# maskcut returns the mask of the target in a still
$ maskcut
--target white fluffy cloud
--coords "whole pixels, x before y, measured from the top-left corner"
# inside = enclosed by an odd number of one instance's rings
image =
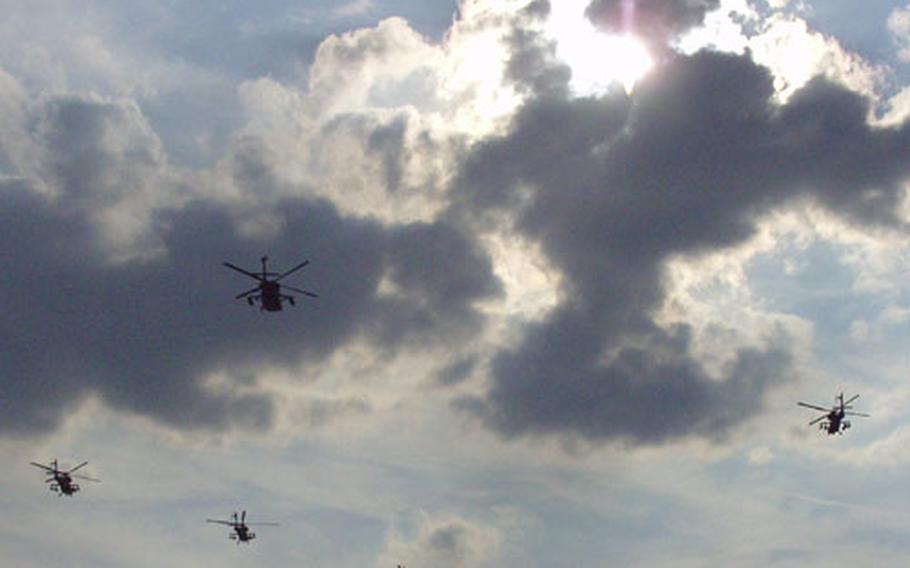
[[[886,68],[873,64],[842,46],[838,40],[812,29],[804,18],[785,12],[776,12],[764,17],[746,0],[723,0],[719,9],[709,14],[703,26],[687,34],[680,42],[680,48],[687,54],[705,47],[733,53],[744,53],[747,48],[755,61],[769,69],[775,77],[775,89],[782,103],[814,77],[823,76],[842,84],[875,100],[886,77]]]
[[[910,5],[907,6],[895,8],[888,17],[887,23],[887,27],[898,50],[897,54],[900,59],[905,62],[910,62]]]
[[[499,125],[521,100],[502,80],[508,51],[505,40],[522,2],[507,2],[491,5],[481,2],[465,2],[460,15],[441,43],[432,43],[399,18],[384,19],[377,26],[328,37],[317,49],[305,89],[266,78],[240,84],[239,93],[245,111],[246,125],[239,136],[243,139],[253,138],[267,149],[274,172],[296,189],[332,199],[345,211],[391,222],[433,218],[443,204],[442,192],[453,174],[454,159],[472,141],[482,137]]]

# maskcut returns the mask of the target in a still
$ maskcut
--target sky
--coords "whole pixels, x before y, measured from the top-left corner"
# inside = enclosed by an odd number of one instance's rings
[[[818,567],[842,563],[902,568],[910,554],[910,388],[906,340],[910,327],[910,5],[906,1],[790,0],[486,0],[222,1],[0,0],[0,243],[2,247],[0,346],[1,565],[100,567],[292,566],[357,568],[628,567]],[[272,314],[233,298],[255,283],[221,265],[225,261],[255,271],[263,254],[278,273],[310,260],[282,283],[318,293]],[[829,407],[841,391],[864,413],[844,435],[830,436],[807,424],[818,415],[796,401]],[[70,498],[56,497],[31,463],[55,460],[100,479]],[[246,510],[249,522],[270,522],[249,547],[232,544],[225,527],[204,522]]]

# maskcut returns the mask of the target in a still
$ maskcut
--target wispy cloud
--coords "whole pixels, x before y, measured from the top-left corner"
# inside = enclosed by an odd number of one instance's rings
[[[332,10],[332,16],[336,18],[347,18],[366,15],[373,11],[375,7],[373,0],[355,0],[347,4],[342,5]]]

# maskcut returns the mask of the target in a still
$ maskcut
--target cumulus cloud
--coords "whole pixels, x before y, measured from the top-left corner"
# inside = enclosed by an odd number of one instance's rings
[[[53,198],[57,206],[85,216],[94,222],[97,240],[110,250],[123,255],[135,254],[138,243],[148,226],[149,213],[154,207],[172,200],[174,185],[168,178],[166,158],[159,139],[136,103],[130,99],[107,99],[97,96],[53,95],[30,97],[16,82],[5,89],[0,88],[0,99],[10,112],[0,126],[0,163],[6,163],[7,174],[27,179],[34,190]]]
[[[513,103],[511,98],[498,108],[506,55],[512,15],[524,8],[517,3],[492,8],[482,3],[466,3],[442,45],[430,43],[400,18],[386,19],[373,28],[328,37],[316,51],[306,90],[265,78],[241,83],[237,91],[246,124],[234,137],[228,152],[209,170],[182,172],[169,164],[162,142],[135,99],[123,95],[35,94],[5,71],[0,77],[0,140],[0,162],[7,241],[15,250],[9,261],[30,266],[9,283],[9,294],[23,295],[25,282],[66,281],[66,292],[44,301],[50,287],[28,296],[7,321],[4,331],[11,368],[4,375],[15,395],[16,413],[7,413],[2,431],[14,435],[48,431],[85,396],[96,396],[119,409],[152,417],[179,428],[226,428],[237,422],[265,428],[271,421],[273,402],[246,379],[263,362],[291,368],[302,362],[318,361],[346,342],[365,339],[385,351],[463,338],[485,320],[473,303],[502,294],[486,251],[458,226],[438,217],[453,159],[482,120],[493,120]],[[247,264],[267,252],[290,263],[302,254],[314,257],[321,305],[334,305],[299,332],[278,325],[251,341],[238,340],[250,334],[223,321],[225,311],[243,319],[251,315],[228,302],[207,302],[210,297],[230,298],[242,284],[217,266],[222,259]],[[36,350],[29,312],[53,319],[60,334],[49,334],[44,348]],[[190,282],[208,289],[201,303],[181,304],[180,293]],[[493,65],[479,74],[464,60],[482,46]],[[24,388],[32,373],[41,376]]]
[[[156,255],[112,262],[96,240],[92,203],[104,206],[110,192],[95,193],[99,184],[118,171],[120,162],[97,149],[111,134],[104,128],[80,127],[81,137],[71,138],[69,120],[59,118],[61,132],[49,131],[60,166],[48,171],[62,179],[59,196],[42,196],[21,179],[5,179],[0,192],[0,232],[16,277],[0,284],[0,294],[12,303],[0,327],[5,353],[2,364],[3,406],[0,433],[13,436],[40,433],[55,427],[65,410],[92,394],[116,408],[150,417],[173,427],[221,429],[237,424],[261,429],[270,425],[274,406],[267,396],[248,392],[248,374],[263,364],[291,368],[303,362],[316,362],[357,336],[393,349],[418,338],[421,345],[480,324],[481,319],[470,304],[499,290],[487,256],[458,230],[442,222],[385,228],[374,222],[345,218],[327,201],[295,199],[265,207],[270,231],[250,234],[243,228],[249,216],[237,207],[210,201],[153,210],[150,225],[161,249]],[[307,255],[319,269],[308,272],[321,299],[294,312],[267,319],[232,302],[231,297],[251,284],[219,267],[223,259],[247,266],[266,251],[287,265]],[[250,163],[235,173],[267,193],[268,168],[249,156]],[[206,379],[216,373],[234,377],[235,388],[206,389]],[[404,295],[421,299],[412,304],[379,292],[382,279]],[[104,118],[109,110],[103,107],[97,112]]]
[[[480,525],[456,517],[447,519],[437,520],[425,518],[421,524],[416,538],[408,539],[395,536],[386,543],[387,552],[383,555],[391,562],[399,562],[407,566],[431,566],[443,568],[467,568],[489,566],[496,559],[500,549],[502,536],[497,527]]]
[[[775,14],[760,22],[758,32],[751,36],[746,44],[757,62],[771,70],[775,78],[774,87],[783,101],[803,87],[815,77],[822,76],[874,99],[879,88],[885,81],[886,71],[881,67],[870,64],[861,57],[845,48],[835,39],[811,29],[805,19],[785,14]]]
[[[263,78],[245,82],[238,88],[246,122],[240,136],[257,139],[276,158],[273,165],[277,175],[297,191],[308,191],[332,200],[346,213],[379,218],[387,222],[431,219],[444,208],[444,188],[452,176],[455,160],[468,144],[496,128],[521,100],[517,92],[502,80],[510,56],[509,45],[518,19],[525,18],[522,2],[497,3],[467,2],[460,7],[460,14],[441,42],[433,42],[419,34],[403,18],[388,18],[371,27],[329,36],[317,47],[305,87]]]
[[[0,106],[13,112],[0,118],[0,164],[4,169],[4,211],[14,262],[29,266],[5,291],[21,299],[3,330],[18,366],[4,374],[12,384],[23,385],[29,369],[43,377],[29,386],[5,429],[24,433],[51,429],[68,405],[95,394],[115,406],[189,428],[224,428],[237,421],[267,427],[273,411],[270,398],[245,388],[207,389],[207,376],[269,363],[287,368],[329,356],[338,347],[363,338],[385,351],[478,337],[487,317],[476,304],[503,295],[489,243],[515,241],[536,251],[556,285],[534,322],[515,321],[509,346],[485,345],[478,356],[455,353],[436,381],[451,386],[482,369],[492,372],[487,393],[458,401],[506,436],[539,433],[652,443],[692,434],[719,439],[760,409],[762,394],[789,375],[793,355],[780,334],[740,342],[720,367],[706,365],[696,353],[693,322],[660,320],[669,261],[739,246],[753,236],[760,216],[799,199],[812,199],[859,227],[905,228],[896,206],[903,200],[908,128],[871,129],[865,99],[821,78],[807,83],[780,106],[769,71],[745,56],[699,53],[669,56],[633,97],[618,93],[599,98],[571,98],[567,85],[570,72],[535,26],[548,15],[548,2],[462,3],[459,18],[440,44],[431,43],[399,18],[325,40],[316,52],[306,90],[268,78],[245,82],[237,88],[246,124],[214,169],[182,175],[168,165],[158,137],[133,99],[83,95],[31,96],[10,76],[0,75]],[[323,294],[302,330],[281,323],[250,338],[246,313],[210,299],[233,296],[236,275],[210,275],[220,260],[256,259],[264,253],[293,262],[302,252],[313,258],[313,288]],[[715,2],[636,3],[641,21],[664,41],[700,23]],[[142,234],[143,253],[111,259],[98,233],[109,237]],[[622,6],[619,2],[594,2],[588,15],[605,25],[616,25]],[[36,349],[35,313],[58,322],[44,349]],[[25,291],[24,281],[50,286],[55,279],[68,285],[66,296]],[[168,333],[123,333],[119,325],[139,326],[140,316]],[[187,305],[172,289],[205,288]],[[66,374],[69,388],[54,390],[48,380]],[[140,290],[141,304],[126,302],[132,290]],[[482,51],[488,66],[470,65]],[[506,129],[495,128],[517,108]],[[67,338],[81,324],[85,337]]]
[[[564,275],[560,302],[542,322],[526,326],[523,340],[493,357],[490,389],[484,397],[459,399],[457,407],[473,411],[503,435],[547,434],[652,443],[692,434],[719,439],[760,409],[764,393],[789,375],[793,355],[782,337],[766,337],[763,343],[737,350],[717,377],[710,375],[692,352],[692,328],[685,322],[658,325],[654,318],[666,295],[664,264],[676,256],[695,256],[744,243],[755,234],[757,221],[767,212],[801,199],[812,199],[857,225],[906,229],[898,210],[903,194],[910,128],[874,129],[867,124],[868,104],[862,97],[824,80],[814,80],[782,106],[775,105],[770,73],[745,57],[704,52],[678,58],[638,86],[634,103],[622,95],[582,100],[540,99],[529,103],[517,114],[507,134],[486,140],[465,162],[452,196],[470,219],[496,212],[509,218],[514,232],[539,244],[548,261]]]

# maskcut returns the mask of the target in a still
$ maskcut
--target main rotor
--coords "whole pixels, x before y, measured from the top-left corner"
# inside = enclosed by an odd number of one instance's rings
[[[286,285],[280,283],[283,279],[303,268],[309,264],[309,260],[304,261],[290,269],[281,273],[268,271],[268,256],[261,256],[261,268],[259,272],[247,270],[229,262],[222,262],[224,266],[251,278],[255,279],[259,284],[255,287],[236,295],[234,299],[246,299],[249,304],[253,306],[256,301],[260,301],[261,309],[269,311],[280,311],[284,302],[295,305],[295,296],[282,293],[282,288],[316,299],[318,295],[313,292]]]

